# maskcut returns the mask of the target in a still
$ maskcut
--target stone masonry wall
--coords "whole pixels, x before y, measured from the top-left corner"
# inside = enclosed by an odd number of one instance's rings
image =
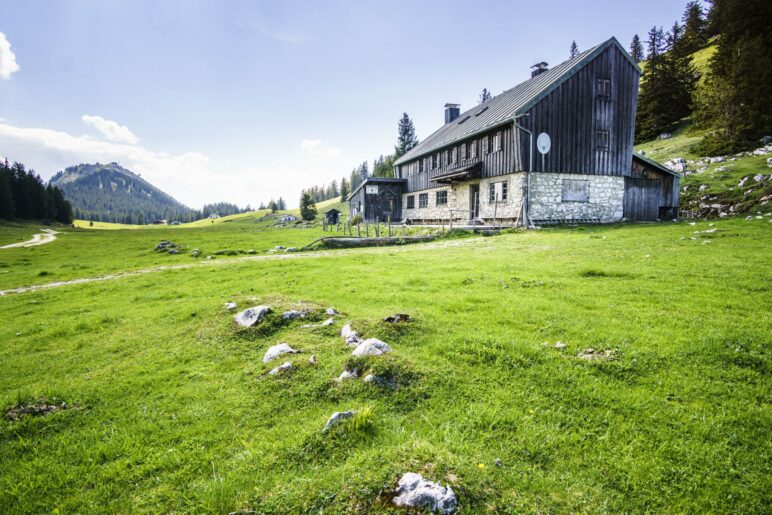
[[[531,200],[530,213],[531,219],[536,221],[545,220],[598,219],[603,222],[611,222],[620,221],[623,217],[624,201],[624,178],[617,176],[589,175],[582,174],[544,173],[534,173],[531,177]],[[589,181],[589,196],[587,202],[563,201],[563,181],[566,180]]]

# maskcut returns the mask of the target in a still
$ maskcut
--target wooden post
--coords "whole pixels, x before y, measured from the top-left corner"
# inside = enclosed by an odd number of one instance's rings
[[[362,238],[361,237],[361,224],[357,224],[357,227],[358,237]]]
[[[377,239],[379,236],[380,228],[379,230],[380,225],[380,221],[379,217],[376,217],[375,223],[376,221],[375,230],[375,235]]]
[[[391,218],[389,215],[388,220],[388,236],[391,237],[392,235],[391,222]]]

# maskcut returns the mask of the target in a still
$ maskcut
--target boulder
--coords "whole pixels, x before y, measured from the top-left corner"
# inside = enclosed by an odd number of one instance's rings
[[[327,308],[325,312],[327,315],[332,316],[336,315],[338,314],[336,310],[332,308]]]
[[[765,180],[765,175],[761,174],[756,174],[753,178],[756,183],[761,182]]]
[[[358,378],[360,374],[359,370],[356,369],[352,370],[344,370],[336,379],[337,382],[342,382],[349,379],[354,379]]]
[[[344,339],[348,339],[351,336],[358,336],[357,332],[353,330],[350,324],[345,324],[341,330],[341,335]]]
[[[195,248],[193,249],[192,249],[190,254],[192,258],[197,258],[201,256],[201,252],[199,249]]]
[[[356,414],[356,411],[346,411],[344,412],[336,412],[331,415],[324,427],[323,431],[326,431],[342,422],[342,421],[352,417]]]
[[[301,318],[305,318],[305,313],[297,310],[290,310],[283,312],[282,317],[282,318],[288,320],[293,320]]]
[[[316,356],[317,355],[311,355],[308,360],[308,363],[313,366],[314,366],[318,364],[318,360]]]
[[[246,327],[250,327],[255,325],[262,321],[267,314],[271,312],[270,306],[260,305],[245,310],[235,315],[234,319],[239,326]]]
[[[419,473],[405,473],[399,481],[395,496],[392,501],[395,506],[420,509],[447,514],[454,513],[458,508],[458,499],[450,486],[444,487],[437,483],[424,479]]]
[[[718,156],[716,157],[712,157],[708,159],[709,163],[719,163],[727,161],[725,160],[727,159],[723,156]]]
[[[289,247],[285,249],[284,248],[284,252],[296,252],[298,250],[297,247]]]
[[[359,337],[358,335],[354,334],[346,338],[346,343],[350,346],[355,347],[353,346],[358,346],[362,341]]]
[[[771,143],[772,143],[772,136],[771,136],[768,135],[761,138],[760,141],[763,145],[767,145]]]
[[[228,311],[232,311],[236,309],[237,308],[237,304],[234,302],[227,302],[224,306],[224,308]]]
[[[294,354],[299,353],[299,351],[292,348],[286,343],[280,343],[269,348],[264,355],[263,362],[267,363],[271,361],[281,355],[289,353]]]
[[[333,325],[335,321],[334,318],[330,318],[320,323],[319,326],[325,327],[328,326]]]
[[[370,338],[360,343],[352,353],[353,356],[376,356],[391,352],[391,349],[389,345],[375,338]]]
[[[750,178],[750,176],[746,176],[745,178],[744,176],[738,184],[738,187],[743,188],[746,184],[747,182]]]
[[[672,134],[668,132],[663,132],[663,133],[659,135],[657,139],[662,140],[668,139],[672,137]]]
[[[276,367],[267,373],[270,375],[278,375],[287,371],[293,368],[293,366],[291,362],[286,362]]]
[[[168,253],[174,255],[179,254],[179,250],[173,248],[169,250]]]

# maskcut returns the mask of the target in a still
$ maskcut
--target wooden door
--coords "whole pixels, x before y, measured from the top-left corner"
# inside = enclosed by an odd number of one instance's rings
[[[633,178],[625,177],[624,206],[624,217],[632,221],[657,220],[659,216],[659,209],[661,193],[661,181],[641,178]]]

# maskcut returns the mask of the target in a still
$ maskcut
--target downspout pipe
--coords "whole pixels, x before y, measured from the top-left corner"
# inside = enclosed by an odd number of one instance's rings
[[[514,116],[513,122],[516,127],[529,135],[529,166],[527,172],[525,203],[525,227],[528,228],[532,227],[530,216],[530,185],[531,173],[533,170],[533,136],[532,132],[518,123],[518,119],[529,116],[529,113],[525,113]]]

